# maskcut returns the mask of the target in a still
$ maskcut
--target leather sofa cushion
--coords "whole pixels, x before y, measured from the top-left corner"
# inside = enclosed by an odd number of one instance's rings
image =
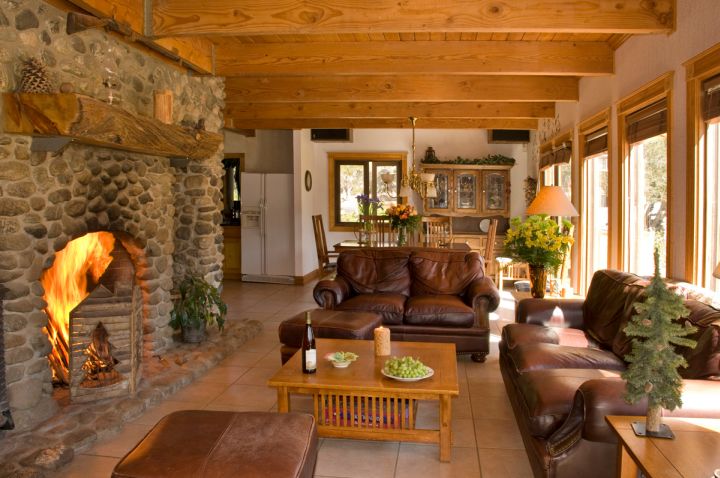
[[[318,441],[315,420],[311,415],[297,413],[237,412],[198,410],[186,410],[169,414],[158,422],[150,431],[114,468],[112,478],[153,478],[162,477],[185,478],[204,477],[209,478],[251,476],[294,478],[312,478],[317,455]]]
[[[377,313],[361,311],[345,311],[316,309],[311,311],[311,317],[314,334],[318,338],[350,339],[369,340],[373,339],[374,329],[382,324],[382,319]],[[279,340],[283,344],[297,348],[301,347],[305,329],[305,311],[282,322],[278,328]]]
[[[474,313],[473,309],[465,304],[458,296],[450,295],[424,295],[420,296],[413,296],[408,299],[406,303],[404,323],[410,325],[424,325],[439,326],[462,327],[471,327],[474,323]]]
[[[622,330],[635,312],[634,303],[639,299],[644,301],[644,292],[648,282],[636,275],[614,270],[599,270],[594,274],[583,305],[584,323],[588,334],[604,348],[611,349],[620,357],[624,357],[625,353],[629,352],[629,342]]]
[[[484,276],[482,259],[477,252],[471,252],[423,251],[414,251],[410,257],[409,264],[412,276],[411,295],[462,295],[473,280]]]
[[[502,339],[508,348],[515,348],[518,344],[535,343],[544,343],[598,349],[598,344],[591,338],[586,335],[584,331],[578,329],[566,328],[550,327],[532,324],[516,323],[505,325],[502,330]]]
[[[679,369],[680,375],[686,379],[703,379],[715,376],[720,380],[720,311],[706,304],[693,300],[685,300],[685,306],[689,308],[690,313],[687,319],[683,319],[683,322],[689,322],[697,328],[696,332],[688,337],[698,342],[695,348],[677,347],[677,351],[682,354],[688,363],[688,367]]]
[[[534,370],[519,375],[516,384],[519,402],[524,411],[530,433],[535,437],[547,438],[559,428],[568,416],[573,403],[574,396],[579,386],[587,380],[620,376],[617,371],[590,369],[550,369],[546,370]]]
[[[345,279],[355,294],[364,294],[387,293],[402,294],[406,296],[410,295],[410,270],[408,264],[410,252],[402,250],[371,249],[365,250],[355,250],[345,251],[340,254],[337,261],[337,275]]]
[[[510,357],[517,371],[521,373],[533,370],[574,368],[575,369],[603,369],[623,371],[626,367],[625,363],[611,352],[604,350],[539,343],[527,343],[518,345],[509,351]]]
[[[389,325],[402,323],[405,309],[406,296],[401,294],[393,293],[369,293],[355,296],[340,303],[335,310],[373,312],[381,316],[383,320],[383,324]]]

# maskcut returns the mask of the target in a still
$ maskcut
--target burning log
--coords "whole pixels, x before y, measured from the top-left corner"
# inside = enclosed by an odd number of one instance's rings
[[[117,382],[122,378],[114,367],[119,361],[112,356],[112,345],[109,340],[109,334],[101,322],[99,322],[92,334],[92,340],[90,346],[83,352],[88,358],[81,368],[86,372],[85,380],[81,383],[80,387],[97,387],[110,385]]]

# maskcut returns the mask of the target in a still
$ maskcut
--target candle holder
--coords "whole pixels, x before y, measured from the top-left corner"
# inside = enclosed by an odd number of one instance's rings
[[[391,352],[390,330],[381,326],[374,329],[374,336],[375,356],[389,356]]]

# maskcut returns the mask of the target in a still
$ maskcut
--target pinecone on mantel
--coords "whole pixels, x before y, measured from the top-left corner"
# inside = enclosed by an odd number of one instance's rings
[[[23,62],[23,66],[21,72],[21,81],[17,92],[26,93],[52,93],[54,89],[53,85],[48,76],[47,70],[41,60],[31,57]]]

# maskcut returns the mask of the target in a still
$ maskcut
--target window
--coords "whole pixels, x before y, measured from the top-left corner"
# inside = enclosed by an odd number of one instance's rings
[[[687,122],[689,126],[688,137],[687,189],[688,207],[686,217],[686,230],[692,235],[686,237],[686,278],[699,285],[720,292],[720,281],[711,275],[720,260],[720,63],[720,43],[686,63],[688,100]]]
[[[398,185],[402,179],[402,173],[405,167],[405,153],[329,153],[329,168],[331,173],[330,190],[330,206],[331,230],[353,230],[357,224],[359,215],[357,199],[358,195],[364,194],[372,198],[378,198],[383,206],[383,210],[397,203]],[[393,180],[386,186],[381,177],[384,173],[389,173]]]
[[[672,248],[667,247],[669,225],[668,196],[669,132],[668,123],[672,72],[665,75],[637,93],[621,101],[618,107],[618,126],[621,138],[622,178],[621,183],[623,190],[621,212],[622,235],[621,250],[622,263],[625,270],[641,275],[652,275],[654,271],[654,248],[659,250],[660,274],[665,276]]]
[[[587,120],[580,125],[581,185],[582,206],[581,261],[581,290],[586,290],[595,271],[609,267],[609,204],[608,125],[609,109]]]
[[[572,153],[571,132],[567,132],[554,138],[541,146],[540,168],[541,172],[541,186],[560,186],[563,190],[568,198],[572,198],[571,179],[571,163]]]

